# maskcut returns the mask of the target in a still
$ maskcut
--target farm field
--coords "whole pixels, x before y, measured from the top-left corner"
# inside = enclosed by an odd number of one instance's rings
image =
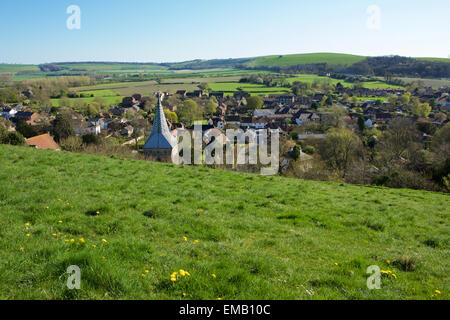
[[[186,90],[190,91],[197,90],[200,83],[207,83],[212,91],[225,92],[226,95],[233,95],[240,87],[245,91],[255,95],[284,94],[292,92],[289,88],[279,87],[268,87],[263,85],[247,83],[238,83],[242,76],[224,76],[220,77],[192,77],[170,78],[162,79],[160,84],[153,80],[136,82],[120,82],[94,85],[90,86],[74,88],[79,92],[94,90],[110,90],[122,96],[129,96],[135,93],[138,93],[147,95],[153,92],[162,91],[173,93],[179,90]],[[316,80],[320,82],[325,81],[335,85],[340,82],[345,86],[351,86],[355,84],[349,83],[340,80],[308,74],[301,74],[286,79],[291,83],[298,81],[312,83]],[[381,81],[367,82],[362,83],[365,87],[372,88],[400,88],[402,87],[389,85]]]
[[[435,89],[438,89],[442,87],[450,87],[450,78],[448,79],[434,79],[414,78],[401,78],[403,77],[397,78],[396,76],[396,79],[400,79],[406,83],[411,83],[419,81],[423,83],[424,85],[429,86],[430,86]]]
[[[209,86],[213,92],[214,91],[225,92],[226,95],[232,95],[240,90],[237,89],[240,88],[244,91],[249,93],[252,95],[261,95],[278,94],[282,94],[291,93],[291,90],[289,88],[275,87],[269,87],[262,85],[248,83],[228,82],[221,83],[209,83]]]
[[[172,299],[179,300],[202,299],[440,299],[450,299],[449,196],[439,193],[308,181],[150,162],[0,145],[0,289],[0,299]],[[381,290],[367,290],[367,266],[377,265],[386,272],[381,279]],[[81,290],[68,290],[65,284],[68,276],[66,270],[71,264],[81,267]],[[172,282],[171,275],[174,271],[184,275]]]
[[[421,57],[419,58],[415,58],[418,60],[430,61],[441,62],[450,63],[450,58],[441,58],[425,57]]]
[[[309,83],[313,83],[315,81],[323,82],[327,82],[333,85],[340,83],[345,87],[352,87],[355,83],[348,82],[343,80],[335,79],[323,76],[319,76],[311,74],[302,74],[287,79],[291,84],[297,81]],[[365,87],[371,89],[398,88],[402,88],[401,86],[393,85],[388,84],[380,80],[381,81],[364,82],[360,83]]]
[[[99,98],[107,105],[113,105],[121,103],[124,97],[117,93],[111,90],[103,89],[105,90],[96,90],[84,91],[78,92],[83,95],[87,97],[74,98],[54,99],[49,99],[54,107],[61,107],[64,102],[69,101],[71,102],[72,106],[77,102],[81,101],[86,104],[88,104]]]

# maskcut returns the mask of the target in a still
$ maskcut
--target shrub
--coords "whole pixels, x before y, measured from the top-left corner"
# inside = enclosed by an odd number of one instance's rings
[[[307,145],[309,146],[305,146],[303,149],[303,153],[304,152],[310,155],[315,154],[317,151],[315,147],[311,146]]]
[[[97,145],[101,143],[101,138],[97,135],[90,133],[83,135],[82,138],[83,143],[88,145],[91,144],[95,144]]]
[[[25,138],[18,132],[9,132],[5,129],[1,127],[0,128],[0,144],[20,145],[25,145]]]
[[[82,151],[82,139],[76,136],[71,136],[69,137],[61,140],[59,144],[63,150],[73,152],[78,152]]]

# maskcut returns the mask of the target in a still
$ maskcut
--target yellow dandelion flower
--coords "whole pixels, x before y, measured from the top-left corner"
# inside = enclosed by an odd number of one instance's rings
[[[440,290],[435,290],[436,295],[437,294],[441,294]]]
[[[104,243],[107,243],[107,240],[105,239],[100,240]]]
[[[145,270],[145,273],[149,273],[149,270]]]
[[[46,206],[46,209],[49,209],[49,206]]]
[[[187,294],[184,292],[183,293],[183,297],[186,297]]]
[[[97,248],[96,247],[95,243],[94,245],[92,245],[93,248]]]
[[[337,262],[333,263],[337,266],[339,265]]]
[[[386,263],[389,264],[392,262],[390,260],[386,260]]]
[[[62,224],[64,222],[61,220],[59,220],[58,223]]]
[[[214,274],[212,274],[212,276],[215,280],[216,279],[216,275]]]
[[[185,273],[187,276],[191,276],[191,274],[187,271],[185,271]]]
[[[26,234],[26,237],[30,237],[31,235],[30,234]]]
[[[66,244],[68,242],[70,241],[67,239],[65,239]]]
[[[96,215],[99,215],[101,213],[98,211],[96,211]]]
[[[180,269],[179,273],[180,273],[181,276],[185,276],[186,274],[184,270]]]
[[[58,235],[55,233],[53,233],[52,236],[56,237]]]
[[[183,239],[186,243],[188,240],[189,239],[185,236],[184,235]]]
[[[85,243],[85,242],[84,238],[80,238],[79,240],[81,243]]]
[[[24,249],[23,246],[22,248],[21,246],[20,251],[22,251],[23,253]]]
[[[70,206],[70,203],[68,202],[65,204],[68,206]]]
[[[176,282],[176,278],[175,277],[171,277],[170,279],[172,282]]]
[[[25,223],[26,228],[27,227],[30,226],[30,223],[26,222],[28,223]]]
[[[70,239],[70,241],[72,244],[75,240],[74,239]]]
[[[146,274],[143,274],[141,275],[143,279],[144,278],[146,277]]]
[[[397,279],[397,275],[396,274],[392,274],[392,276],[396,279]]]
[[[194,244],[198,244],[199,242],[199,240],[194,240],[193,242]]]
[[[223,299],[219,297],[218,299],[217,297],[217,300],[221,300]]]

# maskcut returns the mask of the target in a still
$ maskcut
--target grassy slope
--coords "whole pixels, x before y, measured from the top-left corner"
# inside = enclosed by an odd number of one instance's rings
[[[301,54],[279,55],[259,57],[247,64],[250,67],[266,67],[264,66],[273,67],[277,66],[281,67],[297,65],[304,64],[327,63],[330,65],[350,65],[365,59],[364,56],[351,55],[347,54],[327,53],[312,53],[310,54]]]
[[[55,299],[89,298],[186,299],[323,299],[398,298],[449,299],[449,195],[428,192],[367,187],[321,182],[315,182],[154,163],[0,145],[0,299],[34,298]],[[366,288],[366,267],[374,264],[393,271],[399,278],[383,278],[382,290],[370,291]],[[81,291],[65,289],[66,267],[77,264],[82,270]],[[417,255],[419,260],[415,272],[404,272],[386,262],[405,255]],[[170,274],[181,268],[192,274],[171,284]],[[301,286],[315,292],[311,298]],[[443,294],[431,298],[437,288]]]
[[[450,63],[450,58],[441,58],[425,57],[422,57],[418,58],[414,58],[418,60],[430,61],[439,62],[443,62]]]

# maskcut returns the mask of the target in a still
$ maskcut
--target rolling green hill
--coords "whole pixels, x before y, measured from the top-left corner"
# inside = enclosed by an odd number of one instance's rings
[[[420,58],[416,58],[414,59],[428,61],[441,62],[450,63],[450,58],[438,58],[426,57],[422,57]]]
[[[246,65],[249,67],[255,68],[262,67],[282,67],[298,65],[305,64],[309,64],[326,63],[332,66],[340,65],[345,66],[349,66],[357,62],[364,60],[366,58],[363,56],[351,55],[347,54],[327,53],[313,53],[309,54],[301,54],[279,55],[259,57],[254,59],[254,60]]]
[[[422,191],[401,190],[289,179],[140,161],[0,145],[0,299],[289,299],[449,299],[449,195]],[[381,290],[368,291],[366,268],[371,265],[377,265],[384,271]],[[81,267],[81,290],[70,290],[65,286],[67,277],[66,270],[71,264]]]

